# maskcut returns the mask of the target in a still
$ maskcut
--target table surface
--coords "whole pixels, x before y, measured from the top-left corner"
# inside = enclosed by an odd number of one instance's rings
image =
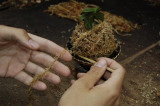
[[[124,18],[140,25],[140,29],[131,32],[132,36],[127,36],[115,35],[119,41],[123,42],[121,46],[122,47],[121,52],[119,56],[116,60],[121,63],[125,59],[138,53],[142,50],[154,43],[160,40],[160,7],[152,6],[148,1],[144,0],[107,0],[102,3],[99,1],[93,0],[88,3],[93,3],[98,5],[104,10],[117,15],[123,16]],[[121,99],[121,103],[123,106],[128,105],[142,105],[151,104],[156,106],[160,104],[160,99],[156,95],[156,90],[154,88],[160,89],[160,85],[158,85],[160,79],[159,74],[160,76],[160,46],[157,46],[139,56],[132,61],[127,63],[123,64],[127,71],[124,82],[122,92]],[[53,2],[48,2],[34,5],[30,7],[24,7],[23,9],[13,8],[14,7],[1,11],[0,12],[0,24],[5,25],[26,29],[29,32],[48,39],[62,46],[62,47],[66,47],[67,40],[68,40],[76,24],[74,21],[60,18],[55,15],[51,16],[47,13],[42,11],[47,9],[50,4],[55,4],[59,1],[51,1]],[[34,100],[28,101],[27,96],[25,92],[28,88],[28,87],[17,81],[10,78],[6,79],[4,78],[0,78],[0,105],[4,106],[9,105],[19,106],[20,105],[28,105],[28,102],[31,102],[37,106],[42,106],[47,104],[47,106],[57,106],[59,99],[63,93],[70,85],[70,80],[75,78],[76,71],[74,67],[76,63],[73,61],[69,63],[65,63],[71,68],[72,72],[71,76],[67,78],[62,78],[62,83],[58,86],[47,83],[48,88],[45,92],[33,91]],[[150,88],[143,89],[145,84],[149,84]],[[145,97],[148,93],[150,98],[156,98],[154,99],[149,99]],[[155,92],[151,93],[152,89]]]

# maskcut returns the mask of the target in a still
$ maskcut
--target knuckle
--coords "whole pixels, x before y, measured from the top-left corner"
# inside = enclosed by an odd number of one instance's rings
[[[19,32],[22,34],[27,34],[27,31],[23,29],[19,29]]]
[[[43,43],[46,49],[51,49],[51,45],[49,41],[47,40],[46,39]]]
[[[18,29],[17,32],[16,37],[18,38],[22,38],[22,36],[28,39],[28,35],[26,30],[22,29]]]

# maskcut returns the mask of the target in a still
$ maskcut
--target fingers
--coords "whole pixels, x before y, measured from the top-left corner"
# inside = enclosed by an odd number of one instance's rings
[[[54,60],[52,57],[47,54],[43,53],[44,52],[33,51],[31,55],[31,59],[30,57],[31,61],[32,61],[38,64],[40,64],[46,67],[49,67],[50,65]],[[52,69],[54,70],[59,74],[65,76],[69,76],[70,75],[70,71],[68,67],[61,63],[57,61],[53,64]]]
[[[125,70],[120,64],[113,60],[108,58],[99,58],[101,59],[105,59],[107,63],[107,67],[112,68],[110,69],[114,69],[114,70],[108,78],[108,74],[106,77],[109,79],[107,80],[96,88],[98,88],[97,90],[102,92],[100,93],[107,92],[108,92],[112,95],[116,95],[120,93],[122,85],[125,72]]]
[[[22,29],[16,28],[5,26],[0,25],[0,37],[1,35],[0,41],[3,42],[11,41],[13,42],[17,42],[24,46],[28,48],[33,49],[35,50],[39,48],[39,45],[33,40],[29,37],[26,31]]]
[[[106,71],[105,72],[103,76],[107,81],[110,77],[111,75],[111,73],[107,71]]]
[[[33,78],[26,73],[22,71],[17,74],[16,75],[14,78],[18,80],[27,85],[31,85],[29,84],[32,82]],[[41,90],[45,90],[47,88],[45,84],[43,82],[39,81],[37,81],[33,86],[34,89]]]
[[[110,74],[107,70],[103,76],[106,80],[110,77]],[[78,73],[77,76],[78,79],[84,76],[86,73]],[[104,83],[104,80],[100,80],[95,84],[98,85]]]
[[[105,82],[104,83],[105,85],[109,85],[114,88],[116,89],[120,89],[124,78],[125,72],[125,70],[120,64],[113,60],[109,59],[107,59],[108,64],[109,62],[109,67],[115,70],[114,71],[113,74],[112,72],[110,78]]]
[[[32,34],[28,33],[31,38],[37,42],[40,46],[40,50],[50,54],[53,55],[59,56],[58,55],[65,49],[56,44],[46,39],[36,36]],[[64,55],[63,53],[63,56],[59,57],[62,59],[66,61],[68,61],[72,60],[72,56],[71,55],[67,50]]]
[[[107,79],[109,79],[103,83],[101,82],[103,81],[97,83],[100,84],[101,84],[103,91],[105,90],[109,90],[108,89],[104,89],[104,87],[108,88],[108,87],[112,89],[113,91],[120,92],[121,90],[121,88],[125,72],[125,70],[120,64],[113,60],[108,58],[102,58],[98,59],[98,61],[103,60],[107,61],[106,62],[106,64],[107,66],[115,70],[113,71],[115,72],[111,73],[106,72],[105,71],[106,66],[105,67],[105,68],[100,68],[100,67],[98,68],[94,66],[92,66],[91,70],[87,73],[85,74],[87,75],[79,74],[78,73],[79,78],[80,76],[84,76],[78,80],[82,82],[88,87],[88,88],[93,87],[95,83],[99,80],[102,75],[104,74],[104,77]],[[105,72],[105,74],[103,73]]]
[[[110,77],[111,73],[107,71],[106,71],[103,76],[106,80],[107,79]],[[79,78],[83,77],[86,73],[78,73],[77,76],[77,78]]]
[[[108,67],[114,70],[121,68],[123,67],[119,64],[119,63],[114,60],[109,58],[101,57],[102,58],[97,58],[99,59],[97,60],[104,59],[107,61],[107,67]]]
[[[38,75],[44,72],[44,69],[41,67],[31,62],[28,62],[28,63],[25,68],[25,71],[30,72],[30,73]],[[54,84],[59,84],[60,83],[60,79],[59,76],[56,75],[50,72],[49,71],[45,77],[45,79]]]
[[[87,89],[89,89],[93,87],[98,81],[102,76],[104,73],[106,69],[106,60],[104,59],[100,59],[95,65],[91,67],[90,71],[86,73],[83,77],[78,80],[77,79],[77,83],[79,83],[84,84],[81,86],[83,86]]]
[[[78,79],[84,76],[86,73],[78,73],[77,76]]]
[[[78,79],[84,76],[86,73],[78,73],[77,76]],[[95,84],[98,85],[104,83],[104,80],[100,80]],[[70,84],[72,84],[76,81],[74,80],[70,82],[72,83]]]

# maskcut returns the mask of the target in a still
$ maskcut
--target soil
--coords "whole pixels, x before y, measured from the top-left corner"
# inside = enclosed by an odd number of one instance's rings
[[[121,63],[126,68],[126,73],[121,96],[121,106],[160,106],[160,98],[157,94],[159,93],[160,87],[160,46],[158,45],[154,46],[150,49],[141,53],[144,49],[160,40],[160,7],[156,7],[145,0],[106,0],[103,4],[99,1],[93,0],[89,2],[92,3],[99,4],[102,9],[110,12],[114,14],[120,15],[129,20],[140,25],[140,29],[131,32],[132,36],[127,36],[115,35],[121,43],[121,52],[119,56],[116,60]],[[58,3],[57,1],[53,1],[35,5],[30,7],[26,7],[22,9],[15,8],[13,7],[0,10],[0,24],[16,27],[22,28],[30,32],[42,37],[49,39],[65,48],[68,40],[76,24],[75,22],[67,19],[63,19],[56,16],[51,16],[47,13],[43,12],[43,10],[47,9],[50,4]],[[74,60],[70,63],[62,62],[69,66],[72,72],[70,76],[66,78],[61,76],[62,82],[58,85],[54,85],[47,82],[48,89],[42,92],[33,89],[33,94],[31,100],[28,100],[26,91],[27,91],[29,87],[16,80],[11,78],[0,78],[0,106],[26,106],[30,103],[34,106],[57,106],[60,98],[64,92],[70,85],[70,80],[76,78],[75,76],[78,71],[74,69],[77,63]],[[129,57],[133,57],[131,56],[135,57],[130,61]]]

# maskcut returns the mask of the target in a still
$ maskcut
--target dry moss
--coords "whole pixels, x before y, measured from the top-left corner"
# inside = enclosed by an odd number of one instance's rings
[[[138,28],[137,24],[133,24],[133,23],[125,19],[121,16],[119,16],[112,14],[108,12],[103,11],[104,15],[104,21],[105,21],[111,24],[113,28],[117,31],[122,32],[129,32],[135,29],[136,28]]]
[[[78,21],[78,17],[79,18],[81,13],[83,9],[87,7],[87,5],[85,3],[81,2],[77,2],[73,0],[68,2],[63,2],[56,5],[50,5],[47,11],[47,12],[51,13],[51,15],[55,14],[60,17],[65,18],[71,19],[75,21]]]
[[[76,55],[82,55],[82,56],[90,58],[95,60],[99,57],[100,57],[104,56],[109,57],[117,47],[117,44],[113,34],[112,27],[111,25],[104,21],[105,22],[102,22],[93,27],[93,29],[88,31],[89,30],[85,30],[84,25],[82,23],[77,25],[75,28],[75,29],[72,34],[71,39],[72,48],[71,49],[73,54]]]
[[[89,7],[97,7],[96,5],[88,4],[82,3],[84,2],[79,2],[72,0],[71,0],[67,2],[63,2],[56,5],[52,5],[48,8],[47,12],[51,13],[52,16],[54,14],[60,17],[65,18],[71,19],[75,21],[79,21],[78,20],[83,9]],[[129,32],[135,29],[136,27],[137,29],[137,25],[132,23],[129,21],[128,21],[121,16],[118,16],[105,11],[103,11],[104,15],[104,20],[112,25],[112,26],[114,30],[114,31],[125,32]]]
[[[41,73],[37,75],[35,75],[31,83],[30,82],[30,86],[28,90],[28,96],[30,96],[32,92],[33,91],[31,91],[34,84],[39,80],[44,78],[45,77],[46,77],[54,63],[67,51],[65,50],[63,50],[60,54],[59,56],[55,56],[54,59],[54,60],[47,69],[46,67],[44,71],[44,72]]]

